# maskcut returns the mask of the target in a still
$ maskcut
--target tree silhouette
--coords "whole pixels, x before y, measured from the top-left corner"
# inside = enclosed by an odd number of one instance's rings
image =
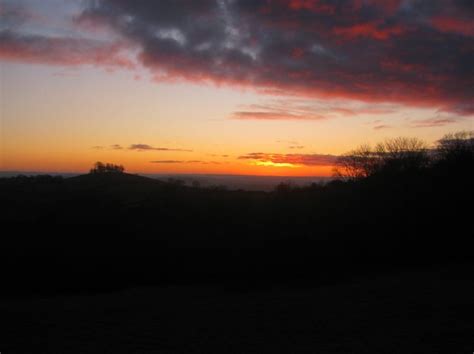
[[[474,155],[474,131],[463,131],[461,132],[447,134],[441,139],[437,141],[436,151],[438,159],[442,161],[454,163],[461,163],[469,161],[472,162]]]
[[[340,157],[336,163],[335,176],[346,179],[357,179],[369,177],[378,174],[391,174],[406,171],[416,171],[426,166],[429,162],[427,145],[421,139],[398,137],[400,138],[388,139],[383,142],[378,144],[373,148],[369,145],[363,145],[356,149]]]
[[[125,169],[122,165],[117,165],[109,163],[105,164],[99,161],[95,163],[93,167],[90,171],[91,174],[95,174],[114,173],[124,173]]]
[[[358,179],[367,177],[375,172],[378,162],[377,156],[369,145],[363,145],[358,148],[340,157],[336,162],[335,175],[345,179]]]

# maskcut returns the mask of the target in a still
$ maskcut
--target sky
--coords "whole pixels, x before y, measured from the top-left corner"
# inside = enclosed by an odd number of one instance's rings
[[[121,164],[131,173],[203,173],[302,176],[331,176],[337,157],[359,146],[401,136],[422,138],[430,145],[447,133],[474,129],[474,0],[168,0],[1,0],[0,8],[0,171],[86,172],[96,160]]]

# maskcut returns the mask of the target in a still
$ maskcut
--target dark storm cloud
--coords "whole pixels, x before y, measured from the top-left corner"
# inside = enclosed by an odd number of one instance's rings
[[[264,92],[324,98],[347,98],[373,102],[391,102],[417,106],[434,107],[461,115],[474,114],[474,73],[471,64],[474,60],[473,2],[465,0],[385,0],[265,0],[259,1],[233,0],[163,0],[159,1],[93,0],[77,18],[75,22],[108,27],[139,51],[138,61],[150,70],[156,80],[177,79],[252,86]],[[0,37],[2,48],[7,41],[8,50],[0,52],[0,57],[13,56],[16,51],[23,52],[16,58],[43,61],[69,61],[66,56],[45,55],[45,51],[64,53],[59,49],[76,50],[61,42],[47,42],[38,49],[36,43],[11,33]],[[240,119],[283,119],[283,117],[254,111],[245,111],[235,116]]]
[[[374,101],[389,101],[417,105],[437,105],[447,110],[454,109],[463,113],[474,113],[472,105],[463,105],[473,98],[474,85],[472,72],[473,44],[471,19],[472,9],[468,2],[456,1],[380,1],[224,1],[184,2],[178,7],[174,1],[149,2],[145,1],[110,1],[102,0],[89,7],[82,18],[93,17],[108,24],[142,47],[140,58],[145,65],[153,69],[157,79],[176,76],[192,80],[201,80],[239,84],[252,84],[264,89],[331,97],[343,97]],[[255,112],[236,112],[237,119],[285,119],[284,115]],[[287,119],[295,119],[293,115],[287,115]]]
[[[17,26],[26,22],[32,19],[35,15],[29,11],[29,9],[22,7],[18,2],[17,4],[4,1],[0,6],[0,10],[1,22],[0,28],[8,28],[12,27]]]

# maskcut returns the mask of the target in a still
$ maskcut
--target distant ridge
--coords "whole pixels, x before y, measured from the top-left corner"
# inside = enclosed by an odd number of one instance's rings
[[[0,171],[0,178],[5,178],[14,177],[22,175],[27,176],[46,175],[57,176],[61,176],[67,178],[73,177],[83,174],[79,172],[56,172],[34,171]]]
[[[143,175],[165,181],[168,179],[178,179],[182,180],[188,185],[192,185],[193,182],[198,182],[202,187],[217,186],[224,186],[231,190],[264,191],[271,191],[280,183],[289,181],[296,186],[302,187],[307,186],[313,183],[325,183],[331,181],[333,177],[311,176],[269,176],[247,175],[213,174],[145,174]]]
[[[280,183],[290,181],[297,186],[306,186],[312,183],[325,183],[331,180],[331,177],[313,176],[273,176],[269,175],[265,176],[253,175],[217,174],[147,174],[143,173],[137,174],[126,174],[125,175],[140,177],[166,182],[171,179],[178,180],[182,180],[185,184],[190,186],[197,182],[201,187],[223,186],[230,190],[267,191],[271,191]],[[62,176],[69,179],[78,177],[85,178],[86,175],[79,173],[42,172],[7,171],[0,171],[0,177],[14,177],[20,175],[32,176],[37,175],[43,175]],[[128,181],[131,182],[133,178]]]

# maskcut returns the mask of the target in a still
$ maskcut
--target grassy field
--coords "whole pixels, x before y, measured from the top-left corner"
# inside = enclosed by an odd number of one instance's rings
[[[245,291],[208,287],[144,287],[115,292],[30,299],[1,300],[0,317],[4,326],[0,343],[2,353],[47,353],[51,354],[122,353],[374,353],[471,353],[474,349],[474,265],[456,265],[358,278],[320,287],[292,288],[277,287]]]

